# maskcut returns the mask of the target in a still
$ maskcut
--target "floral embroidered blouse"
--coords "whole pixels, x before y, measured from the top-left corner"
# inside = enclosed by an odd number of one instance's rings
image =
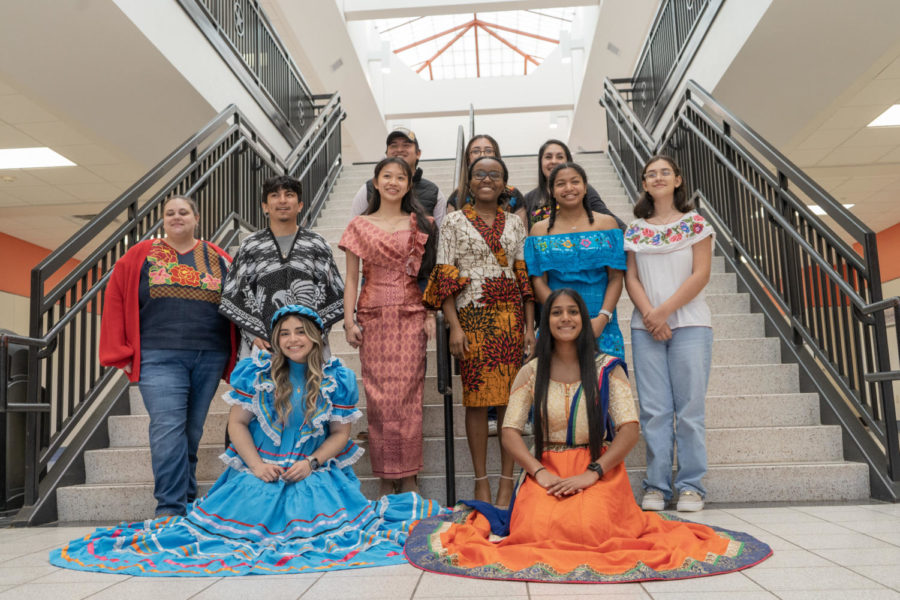
[[[629,224],[624,236],[625,251],[635,252],[638,276],[652,305],[657,306],[670,298],[691,274],[693,269],[693,253],[692,246],[702,240],[715,235],[714,230],[706,220],[695,211],[690,211],[674,222],[662,225],[649,224],[645,219],[638,219]],[[711,314],[705,299],[705,294],[702,290],[696,297],[675,311],[666,322],[670,328],[689,326],[700,326],[711,327]],[[646,329],[639,314],[636,310],[632,315],[631,328]]]
[[[493,224],[490,228],[476,213],[470,203],[461,210],[448,214],[441,225],[436,262],[424,294],[424,303],[431,308],[439,309],[446,298],[455,294],[457,310],[471,304],[482,307],[508,302],[522,303],[532,301],[534,297],[524,260],[524,244],[527,233],[521,220],[513,217],[499,208]]]

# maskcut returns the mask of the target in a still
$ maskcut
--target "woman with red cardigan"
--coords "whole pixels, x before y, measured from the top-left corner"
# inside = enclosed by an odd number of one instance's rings
[[[196,203],[190,198],[175,195],[164,203],[163,227],[167,237],[142,241],[130,249],[115,265],[107,287],[103,311],[99,354],[101,364],[122,369],[132,382],[138,383],[150,420],[149,433],[155,497],[157,501],[155,517],[185,514],[186,508],[197,496],[196,468],[198,448],[209,406],[220,379],[227,378],[235,362],[236,337],[229,321],[217,313],[223,283],[231,257],[216,245],[194,238],[199,216]]]

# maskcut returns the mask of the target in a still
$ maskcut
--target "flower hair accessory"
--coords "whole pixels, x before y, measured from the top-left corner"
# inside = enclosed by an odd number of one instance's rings
[[[318,314],[312,309],[302,305],[294,304],[285,306],[277,310],[272,317],[270,327],[273,328],[278,320],[287,315],[294,315],[306,318],[310,320],[318,327],[320,331],[325,330],[322,321]]]

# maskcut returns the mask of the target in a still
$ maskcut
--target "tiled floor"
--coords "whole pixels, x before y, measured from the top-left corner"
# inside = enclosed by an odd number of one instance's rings
[[[474,580],[425,573],[407,565],[312,575],[217,578],[146,578],[78,572],[49,566],[47,551],[92,529],[88,527],[0,529],[0,599],[90,599],[168,600],[195,599],[214,600],[259,598],[264,600],[356,598],[400,600],[410,598],[502,598],[506,600],[596,597],[611,600],[701,600],[705,599],[752,600],[760,599],[813,600],[900,599],[900,505],[868,504],[835,506],[720,508],[702,511],[694,520],[750,533],[772,546],[776,554],[761,565],[738,573],[689,580],[611,585],[561,585]]]

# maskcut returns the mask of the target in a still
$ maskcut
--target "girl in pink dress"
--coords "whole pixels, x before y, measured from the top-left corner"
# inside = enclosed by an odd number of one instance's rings
[[[344,328],[347,341],[355,348],[359,348],[367,410],[369,451],[373,474],[381,478],[380,495],[417,490],[416,475],[423,467],[422,411],[427,338],[434,335],[434,319],[424,308],[418,280],[426,278],[434,265],[437,233],[434,224],[415,199],[411,186],[413,174],[407,163],[399,158],[386,158],[376,165],[373,181],[375,189],[366,212],[351,220],[338,245],[346,253],[347,269],[344,297]],[[359,272],[361,258],[364,282],[359,292]]]

